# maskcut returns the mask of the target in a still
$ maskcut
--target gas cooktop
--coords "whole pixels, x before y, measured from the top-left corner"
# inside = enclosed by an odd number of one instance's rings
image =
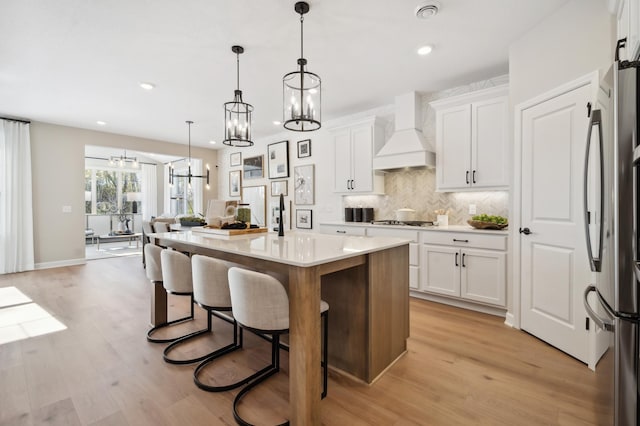
[[[410,226],[416,226],[421,227],[432,226],[434,225],[433,221],[409,221],[387,220],[375,220],[370,222],[371,224],[378,225],[387,225]]]

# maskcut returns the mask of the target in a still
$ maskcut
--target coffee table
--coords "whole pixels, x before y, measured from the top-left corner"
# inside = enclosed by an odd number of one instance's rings
[[[133,233],[129,234],[116,234],[112,235],[110,234],[106,234],[95,237],[97,242],[97,250],[101,249],[100,248],[100,242],[106,242],[110,240],[120,239],[127,238],[129,246],[131,246],[131,244],[134,240],[136,243],[136,248],[140,247],[139,246],[139,242],[141,241],[142,233]]]

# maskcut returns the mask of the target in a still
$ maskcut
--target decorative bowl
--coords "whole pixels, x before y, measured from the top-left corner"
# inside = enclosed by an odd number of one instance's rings
[[[474,228],[479,229],[503,229],[507,227],[508,223],[503,224],[499,224],[491,222],[486,222],[473,220],[469,219],[467,223]]]

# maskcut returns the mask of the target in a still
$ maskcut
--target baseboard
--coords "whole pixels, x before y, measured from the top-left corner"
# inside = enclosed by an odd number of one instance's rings
[[[35,266],[35,270],[55,268],[62,267],[70,266],[83,265],[87,263],[85,257],[80,259],[72,259],[61,261],[48,262],[36,263]]]
[[[514,324],[515,323],[515,319],[514,315],[510,312],[507,312],[505,318],[505,325],[507,325],[513,328],[516,328]]]
[[[477,303],[469,302],[462,300],[450,298],[433,294],[413,291],[410,291],[410,296],[426,300],[432,301],[457,307],[476,311],[501,317],[505,317],[505,309],[497,307],[494,307]]]

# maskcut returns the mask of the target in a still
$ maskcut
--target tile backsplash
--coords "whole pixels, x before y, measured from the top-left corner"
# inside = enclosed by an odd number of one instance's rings
[[[436,220],[435,209],[449,210],[449,225],[455,225],[466,224],[466,220],[472,216],[468,213],[470,204],[476,204],[477,214],[483,213],[508,217],[508,191],[474,192],[435,192],[435,169],[423,167],[411,169],[391,171],[385,175],[385,195],[346,196],[343,201],[344,207],[373,207],[375,220],[395,219],[395,210],[402,208],[410,208],[416,210],[416,220]]]

